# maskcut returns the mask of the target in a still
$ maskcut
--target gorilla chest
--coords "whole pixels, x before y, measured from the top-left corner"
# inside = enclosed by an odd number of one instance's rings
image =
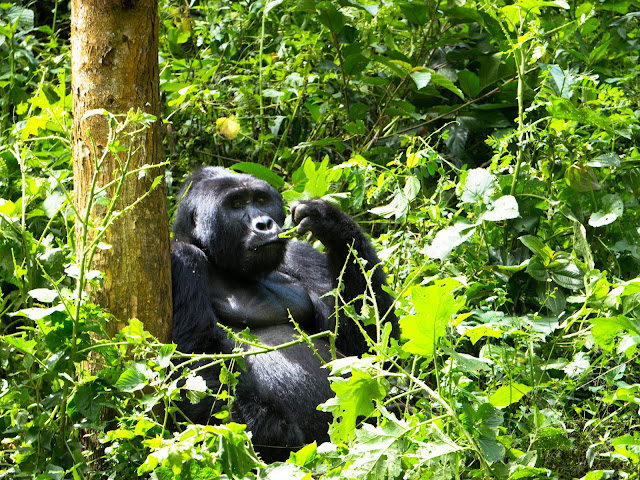
[[[246,281],[227,278],[223,280],[220,276],[215,274],[211,275],[211,279],[213,295],[212,302],[215,311],[222,323],[229,326],[244,328],[248,327],[253,328],[264,327],[289,323],[290,316],[303,327],[313,321],[313,306],[309,296],[305,289],[289,281],[287,276],[278,273],[274,273],[264,278],[253,281]]]

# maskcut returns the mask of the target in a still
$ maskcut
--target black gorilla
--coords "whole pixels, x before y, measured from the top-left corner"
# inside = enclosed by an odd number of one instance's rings
[[[248,326],[264,345],[278,345],[292,340],[296,332],[289,319],[290,314],[304,330],[311,333],[334,329],[335,298],[323,295],[335,288],[342,270],[342,301],[350,302],[365,291],[366,283],[359,264],[349,257],[351,247],[364,262],[366,269],[376,268],[372,278],[380,314],[386,314],[393,304],[390,296],[381,289],[386,280],[377,255],[365,234],[349,216],[326,202],[318,199],[302,202],[293,208],[292,215],[299,232],[310,231],[325,245],[325,256],[306,243],[279,238],[284,220],[283,200],[279,193],[267,183],[249,175],[237,174],[219,167],[205,167],[196,170],[183,186],[173,228],[174,238],[172,257],[173,303],[173,339],[179,351],[187,353],[230,353],[235,345],[218,323],[240,331]],[[332,397],[326,370],[308,345],[299,345],[278,351],[245,358],[246,369],[239,377],[232,414],[233,421],[247,424],[255,446],[296,448],[313,441],[326,441],[330,415],[316,410],[317,405]],[[366,343],[354,321],[346,319],[340,322],[336,346],[343,355],[360,355],[368,349]],[[181,407],[193,422],[205,424],[211,422],[213,397],[194,405],[182,401]],[[219,388],[218,370],[210,369],[202,375],[214,392]],[[319,341],[314,344],[322,358],[330,359],[327,343]],[[396,318],[390,313],[387,317],[393,324],[395,335],[397,328]],[[366,330],[372,336],[376,329],[369,325]],[[362,301],[355,301],[355,306],[358,311]]]

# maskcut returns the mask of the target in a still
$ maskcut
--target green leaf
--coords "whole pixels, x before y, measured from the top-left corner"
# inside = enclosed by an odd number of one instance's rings
[[[492,202],[489,208],[482,216],[482,220],[491,221],[501,221],[516,218],[519,216],[519,211],[518,204],[514,196],[509,195],[505,195]]]
[[[409,22],[416,25],[423,26],[427,24],[430,19],[430,13],[427,6],[426,2],[408,2],[400,4],[400,9],[402,13]]]
[[[256,163],[246,162],[242,162],[231,165],[229,168],[239,172],[250,174],[268,183],[276,189],[280,189],[284,186],[285,182],[280,176],[264,166]]]
[[[58,292],[53,289],[40,288],[38,289],[34,289],[29,291],[28,293],[31,297],[40,302],[45,303],[50,303],[54,301],[58,296]]]
[[[12,201],[0,198],[0,214],[11,216],[17,216],[21,211],[18,205]]]
[[[263,14],[266,16],[272,9],[283,2],[283,0],[269,0],[269,2],[265,5]]]
[[[2,336],[2,341],[11,346],[24,353],[33,354],[35,353],[35,348],[38,342],[32,339],[26,339],[24,332],[21,336]]]
[[[538,255],[544,264],[546,265],[550,262],[553,257],[553,250],[545,245],[543,241],[539,238],[535,236],[529,235],[519,237],[519,240],[530,250],[534,253]]]
[[[466,296],[454,296],[453,292],[461,286],[460,282],[452,278],[437,281],[434,285],[426,287],[420,286],[411,289],[411,302],[416,311],[415,315],[408,316],[400,320],[401,338],[408,340],[403,348],[406,352],[427,357],[434,355],[439,341],[446,334],[446,329],[453,316],[465,305]]]
[[[419,70],[417,71],[411,71],[410,76],[413,80],[418,90],[419,90],[425,87],[430,83],[431,79],[431,73],[426,71]]]
[[[591,317],[587,319],[593,326],[590,333],[593,335],[595,342],[605,350],[610,352],[615,346],[614,339],[622,332],[635,336],[640,335],[640,326],[637,322],[621,315],[610,317]]]
[[[325,156],[322,162],[318,164],[309,158],[306,159],[303,165],[303,171],[307,178],[307,182],[305,184],[305,192],[311,197],[321,197],[327,194],[328,188],[332,180],[334,172],[328,168],[329,162],[329,157]]]
[[[467,171],[462,189],[462,193],[459,200],[463,203],[477,204],[480,203],[489,204],[489,198],[495,190],[495,177],[487,169],[481,168],[478,168]]]
[[[369,106],[365,104],[358,102],[354,102],[356,103],[351,104],[349,110],[349,118],[352,120],[364,120],[369,110]]]
[[[595,167],[606,167],[610,168],[619,167],[621,164],[621,159],[618,154],[614,153],[606,153],[595,158],[587,163],[588,166]]]
[[[35,15],[33,10],[29,9],[19,6],[13,6],[6,11],[6,16],[10,23],[16,23],[21,30],[27,31],[33,28]]]
[[[517,383],[511,383],[506,385],[501,386],[494,394],[489,397],[489,402],[496,408],[506,407],[517,402],[532,389],[532,387]]]
[[[480,433],[478,436],[478,442],[481,448],[483,454],[488,462],[491,463],[499,461],[504,456],[505,448],[497,439],[495,434],[491,429],[479,427]]]
[[[419,180],[414,176],[409,176],[406,181],[404,189],[404,193],[408,201],[415,199],[418,195],[420,191],[421,185]]]
[[[97,421],[101,409],[101,405],[96,389],[96,383],[88,383],[79,386],[73,398],[73,400],[79,412],[90,421]]]
[[[147,383],[145,374],[137,368],[129,368],[122,373],[118,379],[115,385],[119,390],[126,392],[132,392],[140,390],[145,387]]]
[[[348,438],[352,438],[358,416],[368,416],[376,409],[372,400],[382,400],[386,392],[381,383],[381,379],[372,377],[368,373],[353,369],[350,378],[334,378],[331,384],[331,388],[336,394],[336,398],[323,403],[323,411],[332,411],[336,420],[341,417],[339,421],[334,421],[330,428],[331,439],[334,443],[347,441]]]
[[[462,222],[458,222],[452,226],[438,232],[434,238],[430,246],[425,247],[423,251],[428,257],[441,260],[445,260],[450,254],[452,250],[463,243],[474,234],[476,225]]]
[[[435,71],[428,69],[431,74],[431,82],[444,88],[450,91],[462,99],[464,99],[464,95],[459,88],[454,85],[454,83],[442,75],[435,72]]]
[[[476,373],[480,371],[488,372],[492,370],[492,366],[494,363],[491,359],[485,358],[479,358],[463,353],[459,353],[452,349],[446,347],[442,347],[443,352],[453,358],[456,362],[456,370],[465,372],[466,373]]]
[[[369,59],[360,53],[350,55],[345,58],[343,67],[345,71],[348,75],[356,75],[364,71],[369,63]]]
[[[588,192],[602,189],[601,188],[592,169],[580,167],[576,165],[571,165],[565,172],[565,181],[570,187],[579,192]]]
[[[63,206],[66,202],[66,197],[63,193],[59,192],[53,192],[49,194],[43,203],[43,208],[48,218],[52,218]]]
[[[65,471],[62,467],[52,464],[48,464],[45,469],[46,478],[52,480],[63,480],[65,475]]]
[[[316,8],[319,14],[318,17],[318,21],[332,32],[337,33],[343,28],[346,23],[347,18],[340,11],[336,9],[332,3],[328,1],[317,3]]]
[[[539,256],[533,256],[527,265],[526,272],[533,278],[541,282],[545,282],[548,278],[548,273],[546,267],[542,262]]]
[[[571,98],[573,94],[573,86],[578,82],[578,77],[568,71],[563,70],[559,65],[551,65],[548,69],[548,81],[558,96],[566,98]]]
[[[566,305],[566,297],[563,292],[563,291],[556,287],[549,293],[545,292],[544,305],[551,310],[552,314],[559,315],[565,309]]]
[[[463,333],[469,338],[474,345],[482,338],[488,337],[497,338],[501,338],[504,333],[503,331],[495,329],[489,326],[485,325],[481,325],[473,327],[466,328]]]
[[[409,212],[409,201],[404,192],[397,192],[390,204],[370,209],[369,211],[374,214],[389,218],[393,216],[397,219],[402,218]]]
[[[187,378],[183,387],[191,404],[196,404],[200,402],[206,396],[207,392],[207,386],[206,382],[202,376],[190,374]]]
[[[380,426],[375,426],[365,423],[356,435],[356,441],[345,458],[345,462],[349,465],[342,473],[341,478],[400,478],[403,471],[402,466],[403,456],[408,440],[407,435],[412,429],[406,423],[399,421],[386,421]]]
[[[550,272],[552,279],[560,286],[573,290],[583,289],[584,285],[584,273],[575,263],[568,263],[560,268],[554,269]]]
[[[158,353],[158,357],[156,360],[157,365],[161,367],[161,368],[165,368],[169,366],[172,356],[176,349],[176,344],[164,344],[160,349]]]
[[[468,70],[463,70],[458,73],[458,79],[461,89],[467,97],[474,98],[478,96],[481,90],[480,85],[480,80],[478,76],[474,73]]]
[[[23,316],[28,318],[32,320],[40,320],[51,315],[55,312],[60,312],[65,310],[64,305],[60,304],[52,307],[46,308],[38,308],[36,307],[23,309],[13,313],[8,314],[11,316]]]
[[[607,194],[602,197],[602,203],[601,208],[597,213],[592,214],[588,222],[591,227],[600,227],[608,225],[612,223],[624,214],[624,203],[618,194]]]
[[[283,463],[277,462],[266,466],[263,472],[261,468],[261,474],[259,478],[263,480],[281,480],[285,479],[290,480],[313,480],[310,471],[302,466],[291,463]],[[300,452],[292,452],[291,455],[295,456]],[[200,479],[199,475],[198,477],[189,477],[192,478],[196,478]],[[309,446],[308,444],[303,450]]]
[[[584,262],[587,266],[588,270],[592,270],[595,264],[593,254],[588,240],[586,236],[586,229],[579,221],[573,221],[573,228],[574,248],[575,252],[583,258]]]

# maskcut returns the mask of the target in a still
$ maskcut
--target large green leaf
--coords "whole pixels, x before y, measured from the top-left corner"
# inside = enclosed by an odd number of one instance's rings
[[[495,189],[495,178],[487,169],[481,168],[478,168],[467,171],[460,199],[462,203],[466,203],[475,204],[482,203],[486,204],[489,203],[489,198]]]
[[[506,407],[517,402],[532,389],[532,387],[514,382],[501,386],[494,394],[489,397],[489,402],[495,407]]]
[[[588,222],[591,227],[600,227],[608,225],[612,223],[624,214],[624,203],[618,194],[608,194],[602,197],[602,202],[600,210],[597,212],[592,214]]]
[[[428,257],[441,260],[446,259],[450,254],[452,250],[463,243],[474,234],[476,225],[462,222],[458,222],[452,226],[438,232],[430,245],[424,248],[424,252]]]
[[[377,427],[365,423],[357,433],[357,441],[344,460],[350,464],[343,473],[344,478],[399,478],[403,472],[402,465],[403,454],[408,443],[408,433],[413,429],[403,422],[397,421],[386,421],[381,426]]]
[[[465,296],[456,296],[452,293],[461,286],[460,282],[451,278],[437,281],[434,285],[426,287],[421,286],[415,287],[411,290],[411,302],[416,311],[415,315],[408,316],[400,320],[401,335],[407,342],[404,346],[404,350],[410,353],[428,357],[434,355],[438,343],[446,332],[446,328],[454,315],[464,306],[466,300]]]
[[[318,12],[318,21],[332,32],[337,33],[343,28],[347,20],[346,16],[336,9],[332,3],[328,1],[317,3],[316,8]]]
[[[516,218],[519,216],[519,210],[516,198],[510,195],[504,195],[491,203],[488,210],[482,215],[482,220],[491,221],[501,221]]]
[[[119,390],[126,392],[133,392],[141,389],[145,387],[146,383],[146,375],[140,369],[136,368],[129,368],[122,373],[118,379],[115,385]]]
[[[331,384],[331,388],[336,394],[336,398],[331,399],[323,404],[323,410],[333,412],[335,417],[340,417],[338,421],[334,421],[330,428],[331,439],[335,442],[343,442],[352,437],[358,416],[369,416],[375,409],[373,401],[384,397],[386,392],[381,383],[381,379],[373,377],[365,372],[353,369],[350,378],[334,378]]]

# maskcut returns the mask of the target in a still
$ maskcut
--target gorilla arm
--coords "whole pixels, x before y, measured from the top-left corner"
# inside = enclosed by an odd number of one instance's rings
[[[212,293],[207,280],[207,271],[209,263],[203,251],[195,246],[187,243],[176,241],[173,246],[171,258],[173,302],[173,341],[177,346],[178,350],[185,353],[223,353],[226,334],[217,324],[219,320],[214,310],[210,300]]]
[[[374,270],[371,281],[379,314],[392,323],[394,336],[397,336],[397,319],[391,310],[393,303],[391,296],[381,288],[386,284],[386,277],[376,252],[368,237],[351,217],[324,200],[316,199],[297,204],[292,209],[293,220],[298,227],[298,232],[303,233],[309,231],[325,246],[329,273],[334,289],[337,285],[338,278],[342,275],[342,291],[341,295],[345,302],[350,302],[367,291],[367,282],[358,261],[354,258],[354,254],[364,262],[365,271]],[[336,344],[341,352],[346,355],[359,355],[367,351],[368,347],[357,326],[351,321],[341,321],[339,335]],[[370,336],[374,335],[375,328],[372,324],[365,328]],[[359,299],[355,304],[356,310],[360,311],[362,303]]]

